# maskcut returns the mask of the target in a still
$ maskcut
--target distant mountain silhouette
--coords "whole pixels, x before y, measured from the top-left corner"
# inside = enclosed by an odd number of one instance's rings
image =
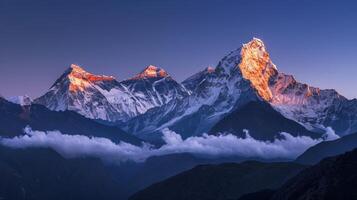
[[[318,144],[312,147],[311,147],[296,159],[296,162],[307,164],[315,164],[322,160],[322,159],[326,157],[339,155],[357,148],[357,134],[352,134],[343,137],[339,139],[332,141],[325,141]]]

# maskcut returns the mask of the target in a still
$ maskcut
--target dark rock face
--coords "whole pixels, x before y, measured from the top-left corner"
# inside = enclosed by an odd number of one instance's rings
[[[280,132],[286,132],[294,136],[305,135],[316,138],[321,136],[321,134],[312,132],[307,130],[306,128],[294,121],[286,118],[274,109],[268,104],[264,102],[251,102],[236,111],[231,113],[226,116],[221,120],[209,131],[213,134],[220,133],[225,133],[225,132],[234,134],[240,137],[245,137],[244,129],[249,130],[249,133],[253,138],[261,140],[272,140],[277,137]]]

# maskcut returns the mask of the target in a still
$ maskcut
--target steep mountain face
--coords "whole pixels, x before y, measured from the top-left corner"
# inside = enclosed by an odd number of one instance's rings
[[[340,135],[345,135],[357,130],[357,100],[349,100],[339,94],[334,90],[321,90],[296,81],[293,76],[284,74],[278,71],[276,67],[271,60],[264,44],[261,40],[255,38],[240,48],[230,53],[220,61],[215,69],[206,69],[194,75],[183,82],[184,86],[191,91],[191,95],[185,98],[172,101],[160,107],[154,108],[142,115],[136,117],[129,121],[125,129],[132,133],[146,137],[151,133],[158,133],[164,128],[170,128],[184,136],[188,136],[200,134],[208,131],[225,116],[252,101],[268,103],[286,118],[301,124],[307,129],[314,132],[322,132],[325,126],[331,126]]]
[[[138,145],[141,145],[141,140],[132,135],[125,132],[119,128],[115,127],[107,126],[86,118],[72,111],[66,111],[60,112],[52,111],[41,105],[33,104],[30,106],[21,106],[7,101],[7,100],[0,98],[0,137],[12,137],[25,134],[23,131],[26,126],[30,126],[33,130],[48,131],[58,130],[65,134],[71,134],[101,137],[107,138],[115,142],[123,141]]]
[[[344,99],[339,101],[337,100],[330,106],[325,110],[325,117],[321,119],[323,125],[333,127],[336,132],[342,136],[357,132],[357,99],[347,100],[349,99]]]
[[[269,89],[269,81],[277,72],[277,68],[272,62],[267,51],[266,52],[265,46],[261,40],[255,38],[247,44],[244,44],[240,50],[240,61],[237,67],[241,71],[243,78],[249,80],[252,87],[256,90],[260,97],[266,101],[270,101],[273,97],[272,93]]]
[[[76,112],[88,118],[95,119],[99,119],[113,122],[118,121],[125,121],[137,115],[145,112],[152,107],[163,105],[172,99],[178,98],[182,98],[187,92],[184,88],[170,77],[164,70],[151,66],[147,67],[144,71],[133,78],[121,83],[111,76],[100,76],[89,73],[77,65],[71,65],[71,67],[57,80],[46,94],[35,100],[35,103],[41,104],[52,110],[58,111],[71,110]]]
[[[237,163],[230,163],[215,165],[201,165],[160,182],[152,185],[141,191],[133,195],[130,199],[133,200],[142,200],[140,199],[151,200],[159,199],[163,200],[194,199],[209,200],[214,199],[221,200],[238,199],[242,194],[258,191],[262,189],[276,189],[282,185],[288,178],[295,175],[305,167],[302,165],[291,163],[264,163],[249,161],[251,162]]]
[[[297,82],[293,76],[279,72],[270,59],[263,42],[258,39],[254,39],[249,43],[242,46],[241,53],[241,60],[238,66],[244,78],[250,81],[252,87],[256,90],[260,97],[271,104],[272,106],[286,117],[302,124],[307,128],[312,130],[321,128],[321,126],[331,126],[336,130],[338,134],[343,135],[356,131],[357,115],[355,114],[357,109],[357,104],[356,100],[348,100],[339,94],[334,90],[329,89],[323,90],[301,83]]]
[[[286,117],[294,120],[303,124],[310,129],[319,128],[321,125],[333,127],[336,132],[340,135],[345,135],[356,131],[357,116],[354,114],[357,109],[357,102],[354,100],[349,100],[339,94],[334,90],[329,89],[325,90],[308,86],[308,85],[297,82],[292,75],[278,74],[270,80],[270,88],[273,94],[273,98],[270,102],[274,107]],[[348,110],[345,108],[347,107],[351,108]]]

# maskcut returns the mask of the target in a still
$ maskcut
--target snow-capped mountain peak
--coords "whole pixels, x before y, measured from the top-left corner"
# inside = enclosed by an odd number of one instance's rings
[[[262,101],[269,104],[286,117],[314,130],[328,126],[332,126],[338,134],[347,134],[357,130],[357,101],[350,101],[333,90],[322,90],[296,81],[293,76],[284,74],[278,71],[271,59],[265,45],[262,40],[254,38],[236,50],[231,52],[220,61],[216,68],[207,68],[188,78],[181,84],[177,82],[162,68],[150,65],[134,77],[118,83],[112,76],[95,75],[88,72],[78,65],[73,65],[62,75],[45,95],[35,100],[36,103],[42,104],[53,110],[73,110],[89,118],[125,122],[127,131],[136,134],[144,134],[162,130],[167,127],[186,134],[198,134],[209,131],[211,127],[226,115],[252,101]]]
[[[157,78],[161,78],[168,77],[169,75],[164,69],[157,67],[153,65],[149,65],[141,72],[132,78],[133,79],[144,79]]]
[[[111,120],[109,121],[116,120],[123,115],[115,115],[116,109],[111,104],[105,95],[119,84],[113,76],[95,75],[86,71],[80,66],[72,64],[56,81],[51,87],[49,91],[42,96],[36,99],[34,103],[42,104],[52,110],[59,111],[70,110],[75,111],[89,118],[96,119]]]
[[[73,92],[79,91],[83,91],[87,88],[91,86],[89,84],[101,81],[112,81],[116,79],[112,76],[99,75],[95,75],[86,71],[81,67],[77,65],[73,64],[72,63],[68,71],[67,77],[70,83],[69,88],[70,91]]]
[[[291,119],[303,125],[310,130],[322,130],[328,126],[332,126],[338,134],[346,134],[357,131],[357,117],[354,113],[357,109],[357,100],[348,100],[344,97],[340,95],[334,90],[322,90],[296,81],[293,76],[284,74],[278,71],[271,59],[263,41],[257,38],[253,38],[250,42],[244,44],[239,48],[231,52],[220,61],[215,70],[203,70],[185,80],[181,83],[192,93],[188,97],[151,110],[143,115],[131,120],[128,126],[130,131],[137,134],[146,134],[155,131],[159,131],[167,127],[180,133],[186,134],[188,133],[199,134],[203,132],[208,131],[211,125],[217,122],[224,116],[250,101],[264,101],[287,118]]]
[[[76,64],[71,64],[70,67],[70,69],[77,72],[78,73],[87,73],[82,67]]]
[[[96,81],[108,80],[112,80],[116,78],[112,76],[99,75],[95,75],[86,71],[85,69],[80,66],[75,64],[71,64],[69,69],[67,70],[69,71],[68,75],[71,76],[82,79],[95,82]]]
[[[72,64],[59,79],[55,82],[47,93],[34,101],[37,103],[42,104],[52,110],[60,111],[69,110],[75,111],[89,118],[111,121],[125,121],[154,107],[163,105],[173,99],[182,98],[189,94],[185,88],[170,77],[167,72],[160,68],[151,65],[147,67],[140,73],[135,78],[120,82],[117,81],[113,76],[97,75],[88,72],[81,67],[77,65]]]
[[[286,117],[302,124],[309,129],[313,129],[321,127],[334,125],[334,127],[341,135],[352,130],[357,130],[357,116],[354,117],[342,109],[346,109],[344,105],[351,107],[351,102],[334,90],[324,90],[298,82],[293,76],[279,72],[271,60],[263,41],[254,37],[253,40],[245,44],[235,52],[231,53],[231,57],[226,58],[225,60],[232,60],[236,63],[243,78],[249,80],[250,84],[261,98],[271,104],[272,106]],[[341,121],[341,118],[349,118],[350,122]],[[338,112],[344,112],[342,115]]]
[[[258,93],[263,99],[268,101],[272,99],[272,94],[269,88],[269,82],[270,78],[278,73],[276,67],[271,60],[269,54],[266,50],[264,43],[259,39],[253,37],[253,40],[246,44],[244,44],[241,50],[241,60],[239,66],[241,72],[243,77],[244,78],[249,80],[254,88],[256,89]]]

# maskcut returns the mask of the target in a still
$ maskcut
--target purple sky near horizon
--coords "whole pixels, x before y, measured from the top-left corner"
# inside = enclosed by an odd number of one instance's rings
[[[273,61],[281,72],[294,75],[297,80],[322,88],[332,88],[349,98],[356,98],[357,50],[357,5],[354,1],[290,0],[281,1],[245,0],[198,0],[194,1],[158,0],[147,1],[141,0],[104,0],[100,1],[92,0],[46,0],[0,0],[0,94],[4,96],[14,96],[27,94],[34,98],[43,94],[72,62],[81,65],[88,71],[97,74],[114,75],[119,81],[128,78],[139,72],[148,65],[152,64],[163,68],[177,80],[181,81],[208,66],[216,66],[220,59],[230,51],[249,41],[253,37],[258,37],[264,41]]]

